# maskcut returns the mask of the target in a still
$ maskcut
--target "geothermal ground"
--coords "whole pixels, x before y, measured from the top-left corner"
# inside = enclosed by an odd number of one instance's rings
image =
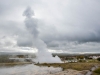
[[[8,67],[6,63],[6,66],[1,66],[0,69],[0,74],[3,75],[84,75],[95,65],[99,65],[99,63],[54,63],[50,64],[52,63],[48,64],[50,63],[46,64],[48,63],[33,65],[35,64],[26,64],[25,66],[25,62],[22,66],[22,64],[20,65],[11,66],[13,65],[9,66]]]

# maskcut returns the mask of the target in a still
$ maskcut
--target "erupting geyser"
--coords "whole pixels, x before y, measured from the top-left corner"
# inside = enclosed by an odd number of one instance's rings
[[[36,62],[45,63],[61,63],[61,61],[59,57],[58,56],[54,57],[52,57],[52,55],[49,51],[48,53],[47,46],[44,42],[44,41],[41,40],[38,36],[39,33],[37,23],[38,21],[34,18],[31,17],[34,16],[34,12],[32,11],[30,7],[29,7],[24,11],[23,15],[26,16],[25,23],[27,30],[29,31],[33,38],[33,46],[37,48],[37,50],[38,48],[37,59],[33,60]]]

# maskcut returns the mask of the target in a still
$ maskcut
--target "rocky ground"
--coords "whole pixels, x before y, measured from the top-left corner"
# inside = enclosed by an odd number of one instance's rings
[[[73,69],[69,69],[64,71],[63,71],[52,74],[48,74],[51,75],[82,75],[86,74],[87,70],[82,71],[72,70]]]

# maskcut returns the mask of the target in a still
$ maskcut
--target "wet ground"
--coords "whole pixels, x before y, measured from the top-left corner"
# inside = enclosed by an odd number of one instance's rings
[[[29,65],[23,65],[11,67],[0,67],[0,75],[44,75],[56,73],[61,71],[62,69],[61,68],[47,67],[41,67],[31,64]]]

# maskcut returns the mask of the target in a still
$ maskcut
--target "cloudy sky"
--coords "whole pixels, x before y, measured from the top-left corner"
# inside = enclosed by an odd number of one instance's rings
[[[25,16],[23,16],[23,13],[29,5],[34,12],[34,14],[33,18],[35,18],[38,24],[37,25],[39,34],[39,38],[45,42],[47,46],[48,50],[55,52],[100,52],[100,10],[100,0],[0,0],[0,51],[13,51],[17,52],[22,51],[30,52],[32,51],[36,51],[35,47],[34,47],[32,42],[34,42],[32,36],[32,34],[30,34],[25,25]]]

